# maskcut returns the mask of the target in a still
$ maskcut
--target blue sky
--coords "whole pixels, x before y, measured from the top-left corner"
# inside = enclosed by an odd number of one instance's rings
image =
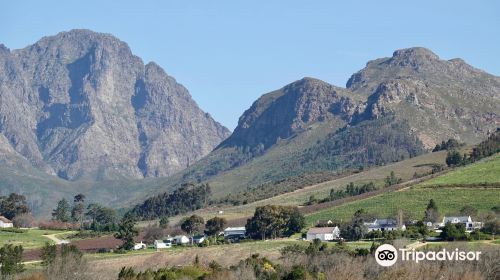
[[[443,59],[461,57],[474,66],[500,76],[500,1],[282,1],[220,1],[214,0],[184,1],[3,1],[0,13],[0,42],[12,49],[22,48],[44,36],[75,28],[85,28],[113,34],[129,44],[133,52],[146,62],[155,61],[190,90],[193,97],[201,107],[230,129],[234,128],[240,115],[261,95],[305,76],[315,77],[339,86],[344,86],[350,75],[363,67],[368,60],[388,56],[396,49],[414,46],[423,46],[431,49]]]

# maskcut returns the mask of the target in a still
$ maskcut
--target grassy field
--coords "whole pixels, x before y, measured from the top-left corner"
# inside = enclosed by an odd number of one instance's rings
[[[474,207],[479,210],[479,213],[488,211],[494,206],[500,205],[500,189],[471,189],[449,188],[419,188],[415,187],[410,189],[383,194],[375,197],[357,201],[333,208],[324,210],[307,216],[307,221],[310,223],[320,219],[331,219],[344,221],[349,220],[357,209],[364,209],[369,213],[379,217],[394,217],[401,208],[406,218],[417,219],[423,218],[425,209],[430,199],[435,199],[441,215],[452,214],[456,214],[465,205],[469,205]]]
[[[469,205],[475,207],[481,213],[488,212],[493,206],[500,206],[500,189],[496,188],[486,189],[478,186],[477,188],[453,188],[449,187],[425,188],[429,186],[492,183],[496,183],[500,182],[500,155],[496,155],[481,162],[457,169],[413,187],[399,191],[387,193],[374,197],[349,203],[341,206],[324,210],[310,215],[306,218],[311,223],[319,219],[328,219],[343,220],[350,219],[355,211],[359,209],[364,209],[374,215],[381,217],[394,217],[400,208],[407,218],[418,219],[422,218],[426,205],[430,199],[434,199],[436,202],[442,215],[451,214],[456,214],[465,205]]]
[[[24,249],[30,249],[42,247],[46,242],[54,243],[52,241],[43,235],[51,234],[66,233],[63,231],[47,230],[31,229],[23,233],[16,233],[4,231],[0,231],[0,246],[7,244],[22,245]]]
[[[498,154],[481,162],[474,164],[461,168],[449,173],[427,181],[420,185],[426,186],[431,185],[440,185],[463,184],[500,183],[500,154]]]

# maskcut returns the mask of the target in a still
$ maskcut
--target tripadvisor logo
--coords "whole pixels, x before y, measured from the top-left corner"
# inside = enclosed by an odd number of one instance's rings
[[[375,258],[377,263],[382,266],[387,267],[394,265],[396,262],[398,257],[398,253],[395,247],[389,244],[383,244],[376,249],[375,254]]]
[[[398,259],[399,254],[401,261],[411,261],[418,263],[425,260],[428,261],[478,261],[482,252],[478,251],[463,251],[458,249],[450,250],[443,249],[439,251],[415,251],[415,249],[399,249],[399,251],[393,246],[389,244],[383,244],[376,249],[375,254],[375,258],[377,263],[382,266],[387,267],[394,265]]]

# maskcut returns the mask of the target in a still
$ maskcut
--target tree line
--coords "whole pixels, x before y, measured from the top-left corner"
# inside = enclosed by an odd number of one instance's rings
[[[143,203],[136,206],[129,212],[139,219],[151,219],[174,216],[180,214],[199,209],[207,205],[212,190],[208,184],[202,184],[198,186],[191,184],[183,184],[181,187],[170,193],[165,192],[165,193],[152,197],[144,201]]]
[[[111,232],[117,230],[117,215],[115,210],[95,203],[86,204],[86,197],[82,194],[78,194],[74,196],[72,206],[64,197],[58,202],[56,207],[52,212],[52,220],[63,223],[71,223],[76,224],[78,228],[92,230],[100,232]]]
[[[456,149],[449,150],[447,154],[446,161],[447,165],[451,167],[469,164],[477,161],[483,158],[488,157],[496,153],[500,153],[500,127],[494,133],[490,134],[488,138],[475,146],[471,152],[462,154]]]

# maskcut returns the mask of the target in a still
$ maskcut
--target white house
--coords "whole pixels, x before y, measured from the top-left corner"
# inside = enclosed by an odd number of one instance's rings
[[[186,244],[190,243],[190,240],[187,236],[183,235],[177,235],[179,236],[174,236],[173,238],[173,242],[176,244]]]
[[[155,249],[165,249],[173,247],[171,241],[167,240],[156,240],[155,239],[154,244]]]
[[[406,230],[406,226],[404,224],[400,226],[401,225],[398,225],[397,221],[392,219],[376,219],[372,222],[365,222],[364,225],[367,226],[368,232],[375,231],[389,231],[400,230],[404,231]]]
[[[484,225],[480,222],[474,222],[470,216],[452,216],[446,217],[446,215],[443,219],[443,222],[439,225],[443,227],[447,224],[445,223],[458,224],[464,224],[465,226],[466,232],[471,232],[475,230],[476,229],[480,229]]]
[[[139,243],[135,243],[134,248],[132,249],[136,250],[140,250],[145,249],[147,248],[146,243],[145,245],[142,241]]]
[[[313,227],[308,230],[306,240],[311,241],[315,239],[319,239],[322,241],[329,241],[336,240],[340,239],[340,231],[338,227]]]
[[[12,221],[11,221],[3,216],[0,216],[0,228],[8,228],[13,227],[13,225]]]
[[[193,236],[193,243],[196,244],[200,244],[204,242],[206,238],[206,236],[204,235],[196,235],[198,236]]]
[[[229,227],[224,230],[224,237],[245,237],[246,235],[246,228],[244,227]]]

